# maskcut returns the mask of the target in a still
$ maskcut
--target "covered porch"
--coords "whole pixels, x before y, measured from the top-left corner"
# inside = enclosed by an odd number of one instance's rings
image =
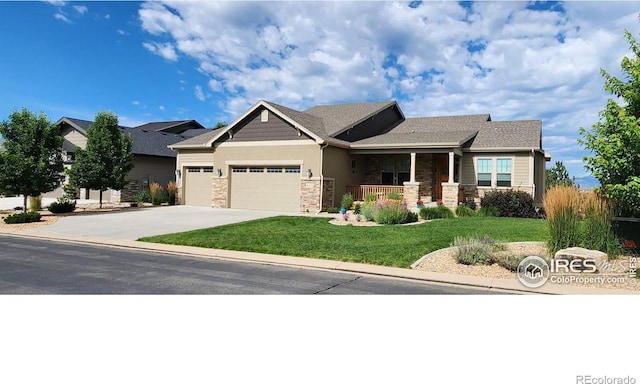
[[[384,199],[389,193],[394,192],[400,194],[407,204],[415,204],[419,199],[426,203],[438,201],[449,207],[454,209],[463,198],[463,194],[459,187],[462,171],[462,151],[456,147],[448,150],[439,149],[414,151],[406,150],[384,151],[367,151],[359,150],[351,152],[352,160],[352,180],[357,182],[346,186],[346,193],[350,193],[356,201],[363,201],[367,194],[372,193],[379,199]]]

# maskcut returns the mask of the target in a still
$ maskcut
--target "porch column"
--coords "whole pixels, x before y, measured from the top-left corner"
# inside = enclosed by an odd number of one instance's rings
[[[413,183],[415,182],[416,164],[416,153],[414,152],[413,151],[410,155],[411,160],[410,165],[410,182]]]
[[[453,183],[454,181],[454,152],[452,151],[450,152],[449,153],[449,164],[448,162],[449,168],[448,183]]]

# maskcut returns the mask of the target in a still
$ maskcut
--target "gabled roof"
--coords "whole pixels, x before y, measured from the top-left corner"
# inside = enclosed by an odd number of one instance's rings
[[[542,120],[522,120],[520,121],[495,121],[487,122],[481,125],[476,137],[464,147],[470,150],[479,150],[502,149],[531,149],[542,150],[541,142],[542,134]]]
[[[333,137],[365,120],[379,112],[389,107],[398,104],[394,101],[388,101],[384,102],[358,103],[347,104],[316,106],[303,111],[305,114],[315,116],[323,121],[326,134]]]
[[[153,122],[134,128],[119,126],[120,130],[125,134],[131,135],[132,141],[132,153],[135,155],[142,155],[172,157],[176,157],[176,153],[167,147],[191,137],[187,135],[165,132],[165,130],[185,125],[186,130],[183,132],[188,132],[193,135],[195,131],[205,131],[204,128],[188,128],[195,126],[203,127],[194,120],[183,120],[185,121],[167,122]],[[66,117],[62,117],[56,124],[64,123],[69,125],[85,136],[87,135],[87,130],[93,122],[85,120]],[[63,143],[63,149],[68,152],[75,151],[75,145],[65,140]]]
[[[173,149],[210,147],[218,139],[231,130],[252,113],[263,106],[309,136],[320,144],[327,143],[354,149],[363,148],[412,147],[418,148],[443,147],[457,147],[469,150],[501,150],[528,149],[541,150],[541,140],[542,124],[540,120],[511,121],[500,122],[492,121],[490,114],[405,118],[396,101],[315,106],[301,112],[269,101],[260,100],[228,126],[193,137],[170,146]],[[372,132],[372,136],[350,142],[335,139],[342,133],[375,116],[390,107],[396,107],[399,114],[396,121],[389,130],[379,134]]]
[[[206,129],[195,120],[191,120],[173,121],[156,122],[152,122],[142,125],[135,127],[149,131],[162,131],[164,132],[181,134],[185,131],[193,129]]]

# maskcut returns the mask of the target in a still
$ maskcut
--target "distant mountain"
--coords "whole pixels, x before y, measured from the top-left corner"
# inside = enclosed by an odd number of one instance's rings
[[[575,182],[580,186],[580,189],[587,190],[593,189],[593,187],[598,186],[601,184],[599,182],[595,177],[591,176],[583,176],[585,177],[575,178]]]

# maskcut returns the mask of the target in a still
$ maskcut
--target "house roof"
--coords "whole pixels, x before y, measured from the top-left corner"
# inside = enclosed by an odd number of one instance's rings
[[[542,124],[541,120],[510,121],[492,121],[490,114],[405,118],[396,101],[316,106],[303,111],[299,111],[267,101],[261,100],[227,127],[211,131],[177,143],[171,148],[190,147],[208,147],[216,140],[261,106],[271,109],[297,128],[303,130],[319,143],[328,143],[352,148],[418,147],[460,147],[470,150],[541,149],[541,140]],[[400,116],[397,124],[386,132],[351,142],[335,139],[338,135],[392,106],[397,107]]]
[[[365,120],[371,116],[397,103],[394,101],[387,101],[385,102],[357,103],[350,104],[326,105],[316,106],[303,111],[305,114],[317,117],[323,121],[326,135],[335,136],[345,130]]]
[[[119,126],[122,132],[131,136],[132,140],[132,153],[135,155],[142,155],[172,157],[176,157],[176,153],[168,148],[168,146],[184,140],[198,133],[206,131],[204,128],[196,128],[202,126],[194,120],[183,120],[185,121],[165,122],[154,122],[146,124],[133,128]],[[64,123],[69,124],[85,136],[87,135],[87,130],[93,122],[85,120],[66,117],[62,117],[56,124]],[[68,152],[75,151],[76,146],[66,140],[63,143],[63,149]],[[181,127],[184,126],[185,130],[181,134],[166,132],[166,130],[173,130],[177,127]]]
[[[523,120],[521,121],[493,121],[480,124],[478,133],[473,140],[468,143],[465,147],[473,150],[511,148],[541,150],[542,120]]]
[[[195,120],[170,121],[156,122],[152,122],[142,125],[135,127],[149,131],[162,131],[164,132],[181,134],[185,131],[189,130],[193,130],[206,129]]]

